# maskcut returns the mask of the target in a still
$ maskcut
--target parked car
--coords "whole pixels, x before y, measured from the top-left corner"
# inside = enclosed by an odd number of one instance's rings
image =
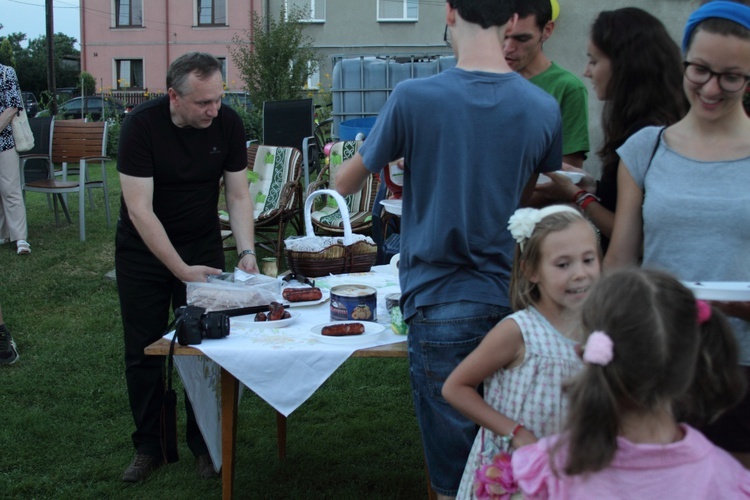
[[[249,112],[252,108],[252,104],[249,93],[238,91],[226,91],[222,98],[222,104],[236,109],[243,109]]]
[[[93,121],[100,121],[102,118],[102,112],[103,108],[105,118],[120,118],[125,115],[126,109],[124,103],[114,98],[97,96],[89,96],[84,98],[80,97],[71,99],[59,106],[58,113],[66,119],[77,118],[85,118],[90,116]],[[49,110],[43,110],[35,116],[49,116]]]
[[[22,98],[27,115],[27,116],[32,117],[36,116],[38,109],[38,102],[35,96],[32,92],[27,92],[23,91],[22,94]]]

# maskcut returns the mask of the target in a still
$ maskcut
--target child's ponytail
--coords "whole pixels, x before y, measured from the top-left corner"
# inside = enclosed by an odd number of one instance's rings
[[[565,438],[560,440],[557,446],[552,451],[554,455],[563,445],[567,447],[568,452],[563,471],[567,475],[575,475],[603,469],[613,458],[617,450],[617,437],[620,425],[617,408],[617,400],[610,386],[610,379],[603,373],[613,367],[599,366],[591,366],[570,383],[566,385],[571,410],[568,416],[568,433]]]
[[[678,419],[698,423],[714,419],[720,412],[737,403],[743,394],[745,383],[737,364],[738,349],[727,321],[717,309],[696,301],[692,293],[671,275],[653,270],[628,269],[612,272],[601,279],[590,292],[582,308],[581,322],[585,332],[591,332],[583,352],[586,366],[581,374],[569,383],[569,413],[564,436],[552,451],[553,455],[565,448],[568,454],[563,467],[559,465],[563,460],[553,458],[552,463],[569,475],[598,471],[607,467],[615,456],[622,415],[645,415],[670,408]],[[593,353],[589,356],[589,345],[593,342]]]
[[[738,346],[730,324],[720,310],[706,302],[698,300],[696,304],[696,316],[699,327],[699,351],[693,383],[685,397],[677,407],[678,417],[696,426],[703,426],[711,423],[725,411],[738,403],[746,391],[746,381],[738,362]]]

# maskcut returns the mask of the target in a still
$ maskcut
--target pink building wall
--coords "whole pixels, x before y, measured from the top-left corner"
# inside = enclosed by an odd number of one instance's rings
[[[166,72],[169,65],[175,58],[192,51],[208,52],[226,60],[226,86],[232,90],[240,90],[245,86],[232,59],[228,48],[234,35],[243,36],[243,31],[251,29],[250,18],[251,9],[261,14],[262,0],[226,0],[226,26],[197,26],[196,0],[143,0],[142,27],[115,27],[115,0],[80,0],[81,22],[81,69],[93,75],[97,83],[97,91],[118,90],[115,60],[138,59],[143,60],[143,88],[149,92],[166,92]]]

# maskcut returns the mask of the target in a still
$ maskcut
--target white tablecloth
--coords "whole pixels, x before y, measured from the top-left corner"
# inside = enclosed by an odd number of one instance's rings
[[[314,393],[356,350],[405,341],[406,337],[394,334],[390,328],[390,317],[385,307],[385,295],[399,292],[398,281],[389,266],[376,266],[372,272],[316,278],[316,285],[325,290],[335,285],[349,283],[364,284],[376,287],[378,303],[377,320],[386,327],[382,333],[360,344],[333,345],[321,342],[312,336],[313,327],[330,321],[330,301],[316,305],[289,309],[300,314],[289,326],[282,328],[254,328],[251,323],[237,319],[231,326],[229,336],[222,339],[206,340],[196,346],[205,356],[175,356],[175,363],[196,412],[196,417],[217,471],[221,466],[221,439],[220,366],[227,370],[246,386],[281,413],[288,416]]]

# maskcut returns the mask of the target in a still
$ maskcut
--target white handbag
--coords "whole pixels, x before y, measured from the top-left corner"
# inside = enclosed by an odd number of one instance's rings
[[[26,112],[25,110],[20,110],[14,117],[11,124],[13,136],[15,144],[15,148],[17,152],[25,152],[31,150],[34,146],[34,137],[29,124]]]
[[[31,150],[34,146],[34,137],[29,124],[26,112],[23,108],[12,118],[11,127],[15,145],[16,152],[25,152]],[[7,68],[6,66],[3,77],[3,80],[7,79]]]

